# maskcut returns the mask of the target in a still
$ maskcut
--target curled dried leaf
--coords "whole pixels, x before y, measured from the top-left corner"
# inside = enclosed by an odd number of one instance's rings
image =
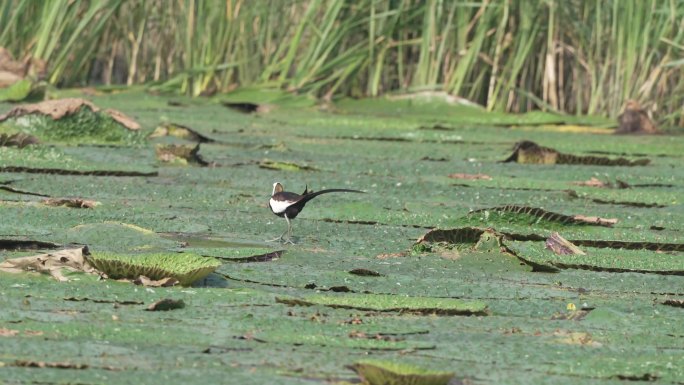
[[[604,188],[611,187],[611,183],[604,182],[594,177],[593,177],[586,181],[582,181],[572,182],[573,185],[591,187],[595,187]]]
[[[179,284],[178,280],[172,277],[163,278],[158,280],[151,279],[142,275],[132,281],[134,284],[149,287],[170,287]],[[128,280],[123,280],[126,281]]]
[[[28,272],[37,272],[49,274],[61,282],[70,280],[64,276],[63,272],[82,272],[94,274],[100,273],[86,261],[85,257],[88,253],[87,247],[56,251],[53,253],[42,254],[34,256],[8,259],[0,264],[0,271],[12,273]]]
[[[57,207],[62,206],[73,208],[94,208],[102,203],[97,201],[80,198],[47,198],[42,201],[45,205]]]
[[[590,224],[598,224],[598,225],[610,227],[618,222],[618,219],[614,218],[604,218],[593,216],[575,215],[573,218],[576,220]]]
[[[492,177],[488,175],[479,173],[477,174],[458,173],[455,173],[448,175],[449,178],[467,180],[492,180]]]
[[[570,242],[561,236],[555,231],[546,241],[546,248],[552,250],[555,254],[560,255],[585,255],[587,254]]]

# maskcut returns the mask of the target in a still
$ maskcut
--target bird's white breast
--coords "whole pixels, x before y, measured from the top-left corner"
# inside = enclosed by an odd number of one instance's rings
[[[269,202],[269,204],[273,212],[277,214],[283,213],[287,208],[288,207],[294,203],[295,202],[288,201],[284,201],[274,200],[272,197]]]

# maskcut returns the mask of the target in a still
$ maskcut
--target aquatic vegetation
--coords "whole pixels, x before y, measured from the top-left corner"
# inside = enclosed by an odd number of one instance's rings
[[[87,261],[96,268],[114,279],[133,279],[142,276],[157,280],[169,277],[177,279],[181,285],[188,285],[211,274],[222,263],[216,259],[183,253],[153,253],[123,255],[119,254],[100,252],[94,252],[86,257]]]

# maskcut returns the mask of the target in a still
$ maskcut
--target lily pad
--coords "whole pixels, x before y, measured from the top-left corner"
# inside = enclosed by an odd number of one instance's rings
[[[365,360],[357,362],[350,367],[357,372],[365,384],[372,385],[446,385],[456,375],[452,372],[436,371],[428,370],[417,366],[408,364],[377,360]]]
[[[326,334],[312,334],[290,331],[290,332],[278,330],[271,332],[263,332],[255,335],[254,338],[263,342],[280,343],[296,345],[320,346],[331,347],[371,350],[396,351],[401,350],[419,350],[434,349],[436,345],[429,343],[414,341],[390,341],[378,339],[351,338],[348,336],[342,336]]]
[[[94,223],[76,226],[69,229],[62,235],[58,237],[72,243],[88,244],[95,247],[99,250],[103,250],[121,252],[127,252],[147,250],[159,250],[175,246],[176,242],[165,239],[157,234],[153,231],[131,224],[116,222],[106,222],[102,223]]]
[[[349,294],[345,295],[313,295],[299,298],[289,297],[277,297],[278,302],[294,305],[306,306],[319,305],[332,307],[384,312],[405,312],[423,314],[462,315],[486,315],[487,304],[480,301],[469,301],[447,298],[419,297],[368,294],[362,295],[358,294]]]
[[[650,163],[650,159],[645,159],[629,160],[621,157],[613,159],[607,157],[593,156],[583,156],[561,153],[552,148],[540,146],[534,142],[525,140],[517,143],[513,152],[509,157],[501,162],[515,162],[525,164],[565,164],[588,165],[617,166],[643,166]]]
[[[220,266],[221,262],[215,259],[191,254],[181,253],[131,254],[116,254],[101,252],[94,252],[86,258],[89,263],[112,278],[117,279],[134,279],[143,276],[156,280],[171,277],[178,280],[180,284],[186,286],[211,274],[216,268]]]
[[[291,162],[274,161],[268,160],[264,160],[259,162],[259,167],[266,169],[284,171],[317,171],[317,169],[311,166],[305,165],[301,165]]]
[[[547,248],[544,242],[522,241],[507,241],[505,245],[521,259],[532,264],[546,266],[557,269],[579,269],[616,272],[630,272],[664,274],[684,275],[684,252],[659,252],[648,250],[630,250],[610,248],[601,248],[583,247],[584,254],[564,254],[560,255]]]
[[[468,224],[474,224],[490,226],[496,228],[500,224],[508,225],[529,226],[547,229],[562,228],[566,226],[604,226],[609,227],[616,223],[616,220],[597,217],[593,216],[575,215],[568,215],[552,212],[539,208],[526,206],[510,205],[476,210],[469,213],[464,217],[460,218],[457,222]]]

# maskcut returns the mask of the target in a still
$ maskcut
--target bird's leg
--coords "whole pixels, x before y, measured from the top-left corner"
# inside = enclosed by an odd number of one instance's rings
[[[291,238],[292,232],[292,226],[290,220],[287,215],[286,213],[284,216],[284,217],[286,220],[288,225],[288,229],[286,230],[287,236],[286,238],[281,238],[283,242],[283,243],[287,244],[288,243],[294,245],[294,243]]]
[[[288,222],[288,227],[280,236],[270,240],[266,240],[266,242],[284,242],[285,240],[285,235],[288,234],[290,228],[290,224],[288,218],[287,220],[287,216],[285,216],[285,217]]]
[[[284,218],[286,219],[288,226],[286,230],[278,237],[270,240],[265,241],[268,242],[281,242],[285,244],[291,244],[295,245],[291,238],[292,230],[292,228],[290,220],[285,213]]]

